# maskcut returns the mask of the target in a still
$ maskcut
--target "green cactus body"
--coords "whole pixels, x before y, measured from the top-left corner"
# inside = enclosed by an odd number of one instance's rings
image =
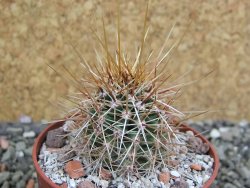
[[[143,48],[147,33],[146,24],[144,22],[144,27],[142,43],[134,62],[132,62],[122,55],[121,50],[118,24],[118,47],[114,58],[112,57],[108,49],[106,32],[104,26],[104,42],[96,35],[98,40],[105,51],[104,59],[98,58],[101,62],[100,67],[96,66],[93,68],[83,59],[82,64],[92,77],[85,78],[96,88],[95,92],[88,91],[82,83],[77,81],[82,95],[86,96],[86,100],[79,99],[80,102],[76,109],[76,112],[69,118],[74,120],[77,128],[72,131],[73,142],[81,149],[80,154],[89,160],[89,164],[95,172],[102,168],[109,170],[113,176],[133,175],[137,176],[141,176],[152,173],[157,167],[161,168],[169,166],[168,161],[177,154],[177,146],[183,144],[179,136],[181,132],[177,131],[178,127],[172,122],[172,117],[180,118],[184,115],[169,104],[175,97],[177,92],[170,88],[163,90],[159,90],[160,86],[168,79],[160,80],[165,75],[161,74],[157,75],[157,71],[169,52],[161,57],[161,51],[156,62],[151,70],[147,71],[146,70],[151,54],[145,60],[142,58]],[[147,12],[146,10],[145,21],[147,17]]]
[[[95,96],[95,100],[98,106],[88,104],[87,110],[89,114],[82,126],[79,128],[77,140],[84,138],[87,142],[87,144],[82,152],[82,156],[89,156],[92,164],[96,166],[96,168],[105,168],[117,175],[128,174],[142,175],[153,171],[155,166],[158,165],[164,167],[169,164],[165,163],[169,157],[174,154],[174,150],[170,146],[175,133],[171,130],[166,111],[161,109],[161,105],[157,105],[157,93],[149,97],[150,90],[146,92],[144,88],[140,88],[140,92],[134,92],[134,96],[130,90],[131,89],[124,89],[125,85],[120,90],[112,91],[112,94],[107,92],[104,88],[100,89]]]

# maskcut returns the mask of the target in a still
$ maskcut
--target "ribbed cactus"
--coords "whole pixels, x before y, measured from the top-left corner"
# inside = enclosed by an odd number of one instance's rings
[[[119,22],[118,20],[118,44],[115,58],[111,55],[108,49],[105,28],[104,31],[104,42],[96,35],[101,44],[105,50],[105,56],[104,60],[98,56],[100,63],[98,66],[92,66],[82,59],[82,65],[90,75],[87,80],[97,90],[89,92],[81,81],[77,81],[79,90],[85,99],[77,96],[78,105],[73,114],[68,118],[74,120],[74,128],[72,132],[73,141],[77,146],[81,146],[80,154],[89,160],[88,164],[93,167],[93,171],[97,172],[102,168],[109,170],[113,176],[118,176],[134,175],[138,176],[148,174],[154,171],[156,167],[162,168],[170,165],[169,161],[177,154],[182,142],[179,138],[180,133],[174,119],[182,117],[183,114],[170,105],[178,92],[170,88],[159,90],[162,83],[168,79],[162,74],[157,74],[157,70],[169,52],[159,58],[150,71],[146,70],[151,55],[147,58],[142,57],[144,43],[146,38],[146,24],[144,24],[144,32],[141,47],[133,63],[121,53]],[[147,17],[147,10],[145,17]]]
[[[82,113],[87,116],[84,120],[77,125],[78,129],[74,131],[74,140],[78,143],[84,143],[84,147],[81,154],[90,158],[90,163],[97,169],[102,167],[107,169],[115,175],[120,175],[129,173],[138,175],[152,172],[155,166],[159,166],[166,167],[168,159],[176,154],[175,146],[182,143],[178,141],[176,134],[180,134],[176,130],[177,126],[173,125],[173,117],[180,117],[182,114],[166,103],[158,99],[159,95],[153,83],[148,81],[139,83],[133,75],[125,75],[127,70],[122,67],[121,72],[126,78],[131,78],[128,80],[119,80],[120,77],[105,80],[103,77],[104,84],[99,88],[94,96],[80,105],[81,107],[76,117],[79,119]],[[170,90],[161,92],[170,96],[176,93]]]

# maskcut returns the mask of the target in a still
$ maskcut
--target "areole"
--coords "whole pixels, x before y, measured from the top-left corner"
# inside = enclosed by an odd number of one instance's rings
[[[54,129],[58,128],[62,126],[64,122],[60,121],[61,122],[54,123],[49,125],[46,129],[42,131],[36,139],[33,148],[32,156],[37,175],[38,180],[39,188],[61,188],[57,184],[53,183],[44,173],[40,167],[37,160],[39,153],[41,147],[46,137],[48,131]],[[197,137],[201,138],[203,142],[208,144],[209,146],[209,152],[210,156],[214,159],[213,172],[212,176],[210,178],[203,186],[203,188],[208,188],[211,186],[215,179],[218,173],[219,165],[219,159],[215,149],[211,143],[202,135],[194,129],[185,124],[182,124],[180,130],[183,131],[189,131],[187,130],[193,131],[196,136],[197,134]]]

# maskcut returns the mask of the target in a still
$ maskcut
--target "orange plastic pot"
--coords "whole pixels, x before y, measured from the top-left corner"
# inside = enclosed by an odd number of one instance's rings
[[[38,157],[40,149],[45,140],[48,131],[54,129],[58,128],[63,125],[63,121],[55,123],[54,123],[50,125],[40,133],[38,137],[36,139],[33,148],[32,156],[37,175],[39,188],[59,188],[61,187],[54,183],[44,174],[38,163]],[[203,142],[208,144],[210,149],[209,148],[209,153],[212,158],[214,159],[213,172],[212,176],[210,178],[203,186],[203,188],[209,188],[212,184],[214,181],[218,173],[219,165],[219,159],[215,149],[213,146],[207,139],[194,129],[188,126],[189,125],[182,124],[181,127],[181,131],[189,131],[187,130],[193,131],[196,136],[197,134],[197,137],[201,138]]]

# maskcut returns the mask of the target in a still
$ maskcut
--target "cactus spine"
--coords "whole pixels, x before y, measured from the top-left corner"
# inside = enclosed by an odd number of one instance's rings
[[[169,77],[162,79],[163,74],[156,75],[158,67],[164,60],[168,53],[161,58],[154,66],[151,71],[145,71],[150,61],[150,56],[145,60],[142,59],[143,48],[147,33],[145,21],[141,47],[133,63],[122,54],[120,44],[120,39],[119,18],[118,21],[118,45],[115,57],[110,54],[107,46],[106,32],[104,27],[104,42],[96,35],[101,44],[105,50],[106,54],[105,60],[97,66],[91,66],[83,59],[82,64],[90,74],[89,81],[96,88],[95,92],[89,92],[82,83],[78,82],[79,89],[86,100],[78,97],[78,106],[74,112],[69,118],[74,121],[74,128],[71,134],[76,145],[81,147],[80,154],[89,160],[88,165],[93,167],[93,171],[97,171],[103,168],[109,170],[113,176],[121,176],[134,175],[139,176],[149,174],[155,170],[155,167],[165,167],[171,165],[167,162],[178,153],[177,148],[183,145],[179,135],[178,126],[174,123],[173,118],[181,118],[184,114],[174,108],[171,104],[177,92],[169,88],[162,90],[159,89],[164,81]],[[145,19],[146,20],[148,11],[146,11]]]

